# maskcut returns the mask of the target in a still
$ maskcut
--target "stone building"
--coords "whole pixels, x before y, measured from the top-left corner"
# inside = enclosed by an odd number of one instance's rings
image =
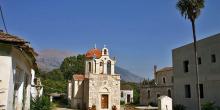
[[[70,100],[71,106],[72,108],[83,109],[81,110],[88,109],[89,107],[96,106],[96,110],[111,110],[113,106],[116,106],[118,110],[120,109],[120,76],[119,74],[115,74],[115,69],[114,71],[116,61],[115,60],[110,58],[109,56],[109,52],[107,48],[103,48],[102,51],[96,48],[90,50],[85,54],[86,58],[85,65],[85,73],[80,75],[73,75],[73,77],[71,81],[69,81],[68,86],[68,99]]]
[[[36,68],[35,57],[37,55],[34,51],[29,45],[28,42],[15,36],[1,32],[0,33],[0,109],[3,110],[29,110],[30,108],[30,91],[32,79],[32,75],[35,73],[34,69]]]
[[[220,90],[220,34],[218,34],[198,41],[197,45],[198,47],[198,64],[199,74],[200,97],[202,105],[203,103],[208,101],[213,102],[215,102],[216,105],[220,106],[220,98],[219,94]],[[196,87],[197,81],[196,83],[195,64],[195,60],[194,55],[193,44],[191,43],[192,44],[185,45],[181,47],[172,50],[174,73],[174,103],[177,104],[181,104],[185,106],[187,110],[196,110],[197,108],[197,102]]]
[[[158,97],[163,96],[168,96],[172,98],[173,96],[173,68],[171,67],[166,67],[159,70],[158,71],[156,65],[154,68],[154,80],[150,81],[144,80],[141,85],[140,88],[140,104],[143,105],[149,105],[151,103],[157,103]]]

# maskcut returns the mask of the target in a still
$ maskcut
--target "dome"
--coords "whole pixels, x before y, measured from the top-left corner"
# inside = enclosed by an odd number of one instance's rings
[[[94,58],[92,57],[100,58],[102,54],[100,50],[96,48],[92,49],[91,49],[85,54],[86,58]]]

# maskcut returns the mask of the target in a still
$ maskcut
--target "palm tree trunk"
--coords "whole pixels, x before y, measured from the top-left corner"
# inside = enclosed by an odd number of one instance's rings
[[[197,62],[198,58],[197,47],[197,42],[195,28],[195,20],[191,20],[193,33],[193,39],[194,53],[195,63],[196,69],[195,67],[196,79],[196,86],[197,100],[197,109],[200,110],[201,110],[200,93],[200,90],[199,83],[200,85],[199,80],[199,74],[198,61]]]

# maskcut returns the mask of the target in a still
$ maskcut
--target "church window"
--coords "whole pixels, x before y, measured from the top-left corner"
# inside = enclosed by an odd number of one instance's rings
[[[104,50],[104,55],[108,54],[107,53],[107,50],[105,48]]]
[[[92,65],[90,61],[89,63],[89,71],[90,73],[92,69]]]
[[[107,74],[111,74],[111,62],[110,59],[107,63]]]
[[[96,61],[94,61],[95,63],[95,74],[96,72]]]

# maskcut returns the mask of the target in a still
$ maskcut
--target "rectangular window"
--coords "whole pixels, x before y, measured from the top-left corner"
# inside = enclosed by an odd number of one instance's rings
[[[121,92],[121,97],[123,97],[123,92]]]
[[[202,64],[201,57],[198,57],[198,63],[200,66],[201,62]]]
[[[200,90],[200,98],[204,98],[204,93],[203,88],[203,84],[199,84]]]
[[[150,90],[148,90],[148,98],[150,98]]]
[[[214,63],[216,62],[216,58],[215,54],[212,54],[211,57],[211,62]]]
[[[171,80],[171,82],[174,83],[174,77],[172,75]]]
[[[191,90],[190,85],[185,85],[185,98],[191,98]]]
[[[188,72],[189,70],[189,61],[187,60],[183,62],[184,70],[184,72]]]

